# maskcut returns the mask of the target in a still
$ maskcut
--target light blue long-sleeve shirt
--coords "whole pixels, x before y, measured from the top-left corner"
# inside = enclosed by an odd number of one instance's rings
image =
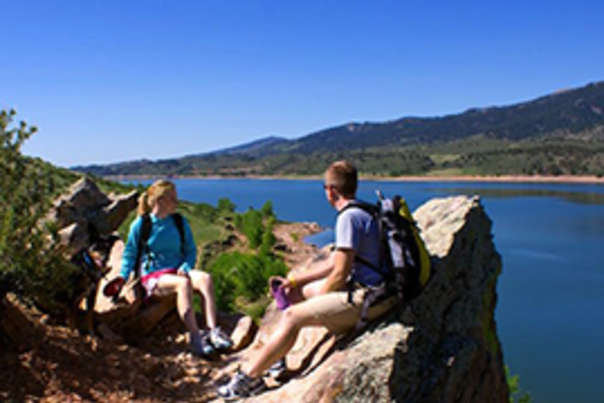
[[[182,252],[180,235],[174,219],[171,215],[161,219],[150,213],[151,224],[151,231],[148,241],[149,253],[142,253],[141,258],[142,276],[160,270],[170,268],[180,269],[188,273],[196,264],[196,247],[190,227],[187,221],[183,216],[184,238],[184,256]],[[135,268],[137,254],[143,219],[140,215],[131,224],[128,237],[123,255],[120,276],[127,279]]]

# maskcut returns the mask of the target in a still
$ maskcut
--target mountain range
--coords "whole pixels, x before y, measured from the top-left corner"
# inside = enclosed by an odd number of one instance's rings
[[[436,117],[409,117],[378,123],[350,123],[318,131],[296,139],[269,137],[238,146],[213,152],[154,161],[142,160],[103,165],[79,166],[71,169],[102,176],[113,175],[237,176],[258,175],[313,175],[322,173],[327,165],[334,160],[345,158],[352,159],[363,173],[381,176],[418,175],[597,175],[604,176],[604,82],[596,82],[577,89],[561,91],[526,102],[505,106],[470,109],[462,113]]]

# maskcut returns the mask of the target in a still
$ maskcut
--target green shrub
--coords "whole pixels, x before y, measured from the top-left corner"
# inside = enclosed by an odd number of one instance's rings
[[[532,400],[530,393],[522,391],[521,392],[519,375],[511,375],[509,367],[505,366],[505,371],[506,377],[510,392],[510,397],[509,399],[510,403],[530,403]]]
[[[217,217],[217,210],[210,205],[205,203],[200,203],[198,204],[194,204],[192,209],[192,213],[197,216],[209,222],[215,221]]]
[[[273,211],[272,205],[271,201],[267,201],[259,212],[251,208],[245,213],[236,215],[234,221],[236,227],[245,235],[248,240],[250,249],[259,249],[261,254],[265,255],[270,254],[276,240],[273,234],[273,228],[277,221]]]
[[[267,218],[276,216],[275,215],[273,210],[273,206],[271,201],[270,200],[266,202],[261,209],[261,211],[262,217],[266,219]]]
[[[276,238],[273,233],[274,226],[276,222],[275,216],[269,216],[271,217],[267,220],[265,228],[263,230],[262,240],[260,248],[260,255],[271,255],[273,246],[276,242]]]
[[[218,200],[217,206],[217,210],[221,213],[233,213],[235,210],[236,206],[232,201],[227,198],[222,198]]]
[[[70,302],[77,291],[79,275],[75,267],[65,261],[57,248],[57,233],[40,223],[48,210],[50,199],[56,192],[55,175],[49,175],[49,166],[40,160],[25,157],[20,152],[25,141],[38,130],[22,121],[16,128],[13,123],[16,112],[0,111],[0,283],[0,299],[8,292],[13,292],[23,300],[35,303],[51,313],[56,314],[62,313],[61,305]]]
[[[251,249],[256,249],[261,245],[262,241],[262,237],[264,229],[262,214],[258,211],[250,208],[247,212],[241,215],[241,219],[236,221],[239,224],[238,227],[244,234],[247,238]]]
[[[243,311],[255,319],[260,318],[269,301],[266,297],[268,280],[272,276],[278,275],[283,276],[288,270],[282,259],[272,254],[272,249],[276,241],[273,231],[276,221],[270,200],[263,207],[260,211],[251,208],[243,214],[236,214],[234,218],[234,225],[247,237],[249,249],[258,251],[257,254],[237,252],[222,255],[208,265],[207,270],[211,273],[214,280],[217,305],[221,310],[230,311]]]
[[[281,259],[265,255],[256,255],[237,252],[224,254],[217,258],[208,268],[214,280],[217,306],[222,310],[228,311],[243,310],[246,305],[254,303],[267,294],[268,279],[272,276],[282,276],[286,274],[287,268],[285,264]]]

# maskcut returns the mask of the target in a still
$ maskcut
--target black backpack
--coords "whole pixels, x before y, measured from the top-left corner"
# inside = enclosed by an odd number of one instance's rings
[[[367,309],[376,302],[380,301],[392,295],[396,295],[400,300],[406,303],[410,301],[418,295],[429,278],[431,267],[431,260],[421,236],[405,200],[399,196],[390,199],[385,197],[378,190],[379,201],[374,205],[358,201],[352,202],[340,210],[339,214],[350,208],[359,208],[367,212],[376,220],[379,229],[380,243],[380,266],[376,266],[359,255],[355,254],[355,259],[367,266],[380,275],[383,280],[381,286],[370,289],[366,296],[363,307],[360,324],[365,325]],[[354,284],[349,284],[349,290],[353,290]],[[349,292],[349,301],[352,301],[352,292]]]
[[[137,254],[135,262],[135,278],[140,277],[140,266],[143,253],[147,254],[149,253],[148,240],[149,239],[152,227],[152,222],[149,214],[147,213],[142,216],[141,232],[137,248]],[[185,237],[183,217],[180,213],[173,213],[172,217],[179,232],[181,249],[181,253],[184,257],[185,251]]]

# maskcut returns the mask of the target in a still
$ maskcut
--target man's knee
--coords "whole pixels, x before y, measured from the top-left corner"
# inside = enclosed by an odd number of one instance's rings
[[[297,306],[293,306],[288,309],[284,310],[282,314],[281,320],[284,326],[288,326],[294,328],[300,328],[310,323],[311,316],[304,310]]]

